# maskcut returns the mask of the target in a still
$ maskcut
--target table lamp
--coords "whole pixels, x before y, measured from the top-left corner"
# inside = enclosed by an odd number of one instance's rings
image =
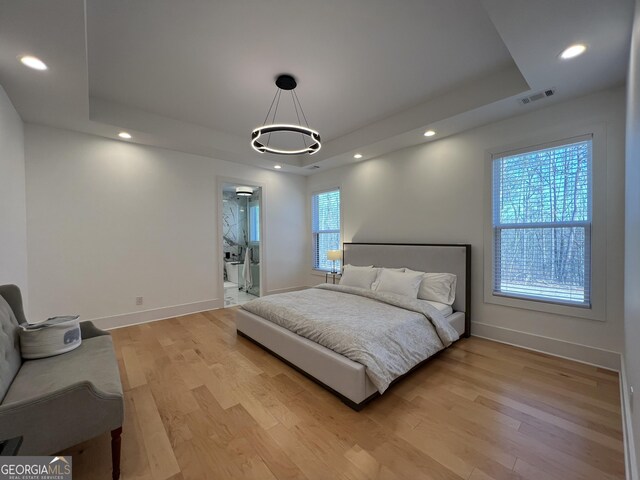
[[[327,259],[333,262],[332,272],[330,273],[337,273],[335,266],[335,262],[341,260],[342,253],[341,250],[328,250],[327,253]]]

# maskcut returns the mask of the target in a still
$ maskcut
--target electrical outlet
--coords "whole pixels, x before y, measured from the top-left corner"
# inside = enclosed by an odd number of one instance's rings
[[[143,305],[143,297],[136,297],[136,305]]]

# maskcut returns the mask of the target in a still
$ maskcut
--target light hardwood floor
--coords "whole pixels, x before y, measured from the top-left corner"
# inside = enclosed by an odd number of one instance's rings
[[[375,479],[465,479],[476,480],[527,479],[531,480],[624,479],[624,463],[617,373],[476,338],[462,339],[357,414],[332,395],[247,340],[236,336],[233,308],[112,330],[125,393],[126,409],[122,448],[122,479]],[[110,479],[109,434],[65,452],[73,455],[74,479]]]

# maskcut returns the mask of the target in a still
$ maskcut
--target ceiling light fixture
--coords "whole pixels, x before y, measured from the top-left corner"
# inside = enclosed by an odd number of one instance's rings
[[[316,131],[310,128],[300,102],[294,90],[297,86],[297,82],[293,76],[286,74],[282,74],[277,77],[276,82],[277,90],[266,116],[263,125],[253,130],[251,134],[251,145],[253,149],[260,153],[268,153],[284,155],[314,154],[321,149],[321,141],[320,134]],[[275,123],[275,119],[283,90],[291,92],[291,96],[298,121],[298,125],[282,124]],[[293,149],[281,149],[270,147],[269,145],[272,133],[300,133],[305,148]],[[302,113],[305,125],[301,125],[299,113]],[[273,109],[273,113],[270,124],[266,124]],[[261,138],[266,135],[267,137],[266,142]]]
[[[248,197],[253,195],[253,189],[252,187],[244,186],[239,186],[235,188],[236,192],[236,195],[242,197]]]
[[[437,133],[433,130],[427,130],[424,134],[425,137],[430,137],[435,135]]]
[[[283,167],[280,165],[274,165],[274,168],[276,169],[280,169]]]
[[[586,46],[582,44],[574,44],[565,49],[559,56],[563,59],[569,59],[574,58],[582,54],[586,51]]]
[[[362,154],[358,153],[356,153],[353,158],[357,159],[361,159],[363,156]]]
[[[121,138],[126,139],[130,139],[133,137],[127,132],[122,131],[117,135]]]
[[[20,59],[21,63],[30,68],[37,70],[43,71],[48,69],[47,65],[43,61],[36,57],[32,56],[21,56]]]

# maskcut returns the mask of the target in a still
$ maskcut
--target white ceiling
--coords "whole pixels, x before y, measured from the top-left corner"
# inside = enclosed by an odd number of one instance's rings
[[[405,0],[398,2],[383,0],[298,0],[280,1],[248,0],[228,2],[160,0],[152,3],[87,0],[87,21],[90,95],[242,137],[263,121],[276,90],[273,79],[280,73],[292,73],[299,81],[297,92],[310,122],[329,141],[423,102],[452,87],[491,72],[512,62],[510,55],[481,5],[475,0]],[[289,99],[283,96],[277,119],[296,121]]]
[[[48,124],[114,138],[120,129],[130,130],[136,142],[270,168],[277,162],[285,165],[284,171],[307,174],[312,164],[326,168],[352,162],[355,151],[363,152],[365,159],[413,144],[435,140],[465,129],[623,82],[625,77],[633,0],[481,0],[327,0],[313,3],[309,0],[178,1],[170,0],[113,2],[97,0],[59,0],[55,2],[0,0],[0,81],[25,121]],[[300,81],[297,91],[311,125],[323,135],[323,148],[317,155],[297,158],[256,154],[249,146],[249,131],[262,122],[275,92],[274,77],[281,72],[293,73]],[[561,49],[578,40],[590,46],[586,54],[567,63],[557,59]],[[46,72],[34,72],[22,66],[15,57],[28,53],[41,57],[51,68]],[[554,87],[557,95],[525,107],[515,99],[532,91]],[[295,120],[294,111],[283,97],[277,120]],[[428,141],[421,135],[426,127],[435,127],[439,134]]]

